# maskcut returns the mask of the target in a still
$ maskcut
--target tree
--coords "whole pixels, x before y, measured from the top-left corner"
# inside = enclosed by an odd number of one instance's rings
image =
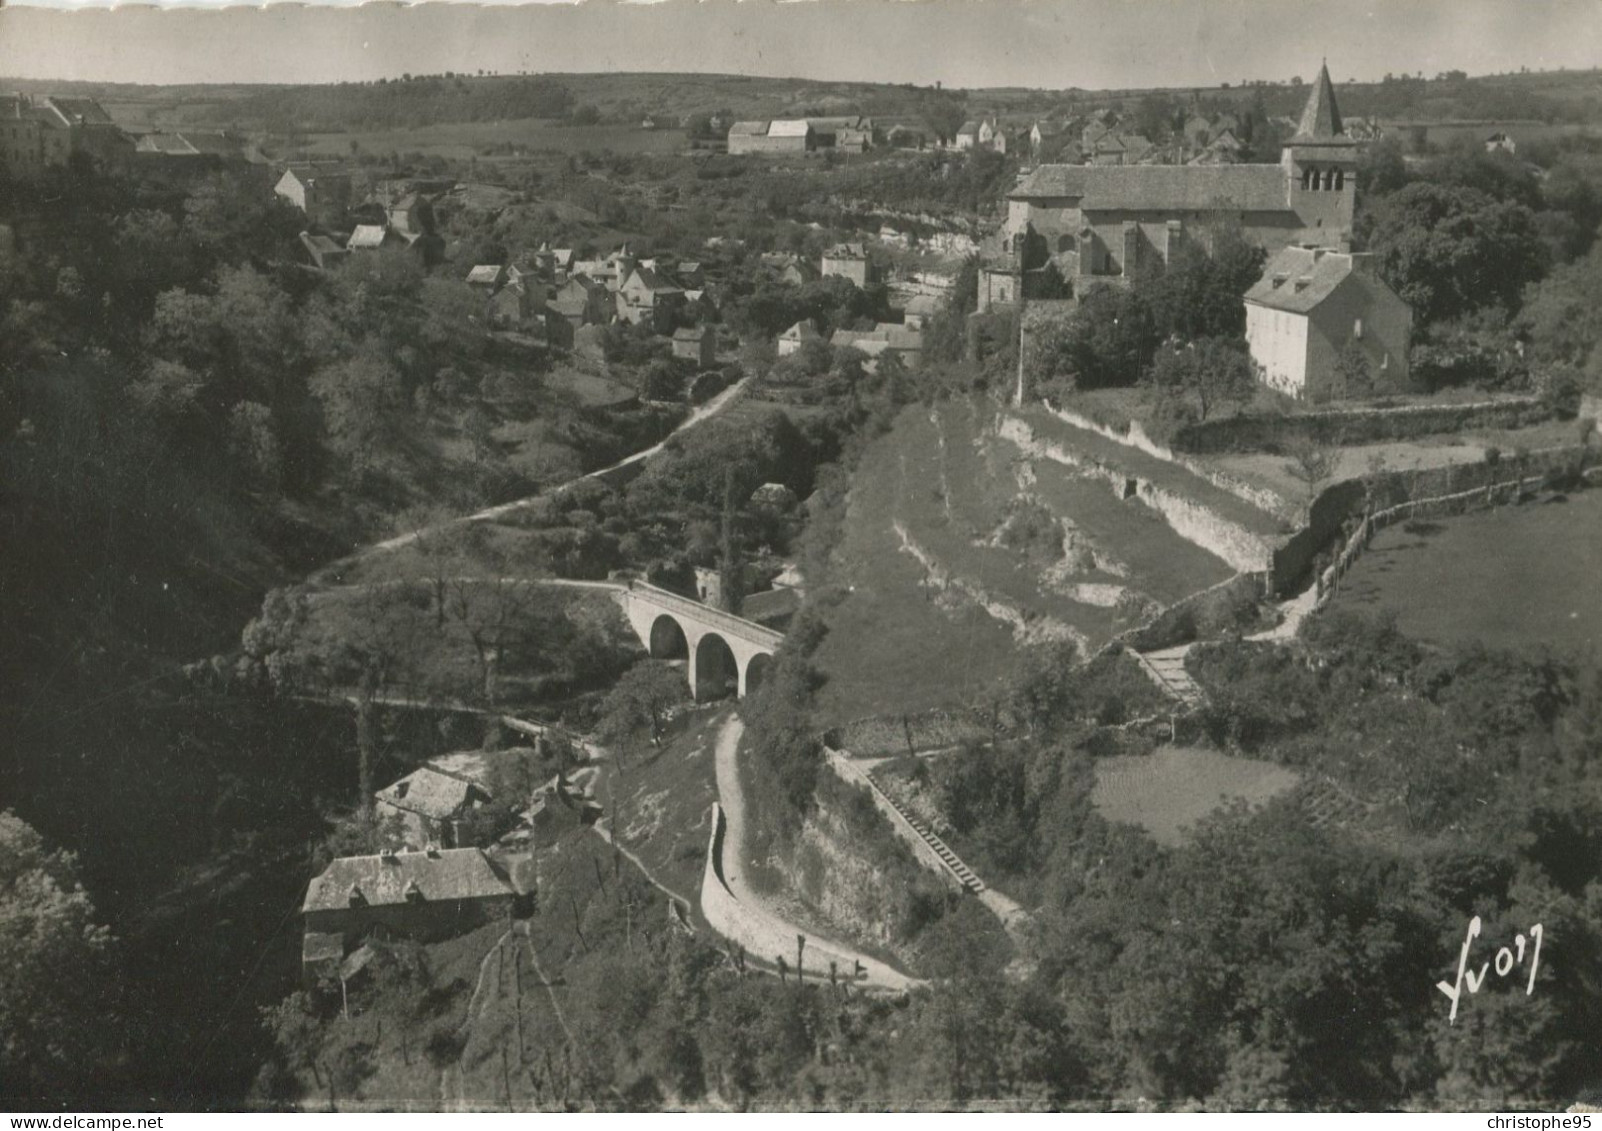
[[[6,1094],[16,1097],[66,1097],[94,1082],[103,1086],[109,1048],[117,1022],[113,940],[107,928],[96,923],[92,902],[79,881],[76,859],[71,853],[46,848],[43,837],[9,810],[0,812],[0,1072]]]
[[[1290,457],[1284,464],[1286,472],[1304,485],[1309,507],[1317,497],[1324,483],[1333,476],[1339,465],[1340,449],[1321,446],[1310,439],[1302,438],[1293,443],[1289,450]]]
[[[1435,322],[1498,303],[1510,310],[1516,309],[1523,287],[1541,276],[1544,253],[1529,207],[1496,200],[1480,190],[1421,182],[1406,186],[1376,205],[1369,241],[1385,279],[1414,310],[1423,323]]]
[[[1229,403],[1240,404],[1250,399],[1257,385],[1255,366],[1242,341],[1207,336],[1184,345],[1159,349],[1147,374],[1147,382],[1161,394],[1194,398],[1198,420],[1206,420],[1210,413]]]
[[[683,671],[663,661],[644,660],[629,668],[602,702],[596,735],[605,746],[631,746],[648,734],[651,745],[659,746],[665,734],[670,709],[686,701],[689,694]]]
[[[1351,338],[1343,345],[1336,358],[1334,372],[1337,379],[1337,394],[1349,397],[1361,397],[1370,395],[1375,391],[1374,370],[1358,339]]]

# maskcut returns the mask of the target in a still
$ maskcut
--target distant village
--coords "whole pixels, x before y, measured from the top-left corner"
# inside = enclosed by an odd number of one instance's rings
[[[957,271],[902,265],[911,252],[980,257],[979,314],[1011,309],[1020,303],[1073,303],[1095,286],[1128,282],[1146,263],[1165,263],[1185,239],[1207,240],[1220,223],[1230,222],[1273,257],[1262,282],[1247,295],[1248,337],[1266,383],[1283,392],[1320,399],[1336,394],[1330,341],[1356,337],[1386,378],[1405,384],[1409,317],[1363,256],[1350,253],[1357,154],[1364,145],[1408,124],[1342,117],[1326,67],[1311,86],[1303,115],[1274,122],[1287,137],[1278,163],[1247,163],[1237,113],[1192,113],[1166,141],[1155,143],[1112,107],[1050,120],[992,116],[965,121],[948,137],[919,122],[881,122],[862,115],[754,120],[709,119],[715,145],[730,154],[779,159],[886,149],[1012,154],[1023,161],[1000,228],[980,243],[951,232],[919,237],[888,224],[808,260],[792,253],[763,253],[760,266],[777,282],[798,285],[829,276],[888,288],[893,321],[830,332],[827,345],[854,347],[872,362],[887,353],[914,367],[922,355],[922,330],[949,292]],[[300,237],[305,265],[332,271],[353,256],[404,249],[432,269],[448,259],[435,211],[447,207],[494,208],[512,198],[506,189],[436,177],[400,177],[363,185],[346,161],[274,162],[253,145],[226,130],[124,131],[94,99],[15,94],[0,98],[0,169],[23,183],[82,154],[98,164],[181,179],[224,166],[255,170],[263,187],[304,213],[308,225]],[[673,357],[707,370],[738,345],[719,336],[720,268],[732,241],[713,238],[703,260],[635,255],[626,245],[608,248],[530,247],[503,262],[465,265],[460,277],[483,296],[487,328],[509,341],[600,359],[605,328],[615,322],[643,328],[669,342]],[[788,328],[775,343],[781,357],[822,336],[816,326],[802,321]],[[1517,141],[1506,128],[1484,135],[1486,150],[1516,153]],[[641,129],[676,127],[681,123],[651,115]],[[1051,294],[1048,275],[1067,281],[1067,298]]]

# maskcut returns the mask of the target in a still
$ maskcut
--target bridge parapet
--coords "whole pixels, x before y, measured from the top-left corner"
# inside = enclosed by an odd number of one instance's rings
[[[783,634],[758,623],[644,582],[634,581],[629,584],[629,597],[658,605],[665,610],[700,622],[707,628],[739,638],[753,644],[776,649],[784,638]]]
[[[760,624],[643,582],[634,581],[619,595],[632,628],[654,657],[666,658],[684,657],[691,690],[697,699],[723,694],[730,685],[739,698],[759,682],[784,638],[783,634]],[[659,637],[659,628],[669,635]]]

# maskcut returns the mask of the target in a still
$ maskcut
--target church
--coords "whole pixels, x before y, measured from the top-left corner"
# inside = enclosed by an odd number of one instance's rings
[[[1285,142],[1278,164],[1190,165],[1041,165],[1008,195],[1008,216],[1004,231],[1013,264],[1034,270],[1050,259],[1078,294],[1090,283],[1121,284],[1146,266],[1166,263],[1182,241],[1193,238],[1209,244],[1213,232],[1229,226],[1272,255],[1289,246],[1317,246],[1349,252],[1355,203],[1357,143],[1346,136],[1326,65],[1313,86],[1294,135]]]

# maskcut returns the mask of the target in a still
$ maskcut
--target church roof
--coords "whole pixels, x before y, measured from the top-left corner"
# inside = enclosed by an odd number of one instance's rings
[[[1327,65],[1322,65],[1299,121],[1297,131],[1292,141],[1338,139],[1342,137],[1344,128],[1329,75]]]
[[[1283,211],[1289,209],[1286,176],[1280,164],[1238,164],[1211,166],[1103,166],[1041,165],[1008,195],[1013,199],[1052,198],[1079,198],[1078,207],[1084,210],[1132,210],[1205,211],[1218,209],[1248,211]]]

